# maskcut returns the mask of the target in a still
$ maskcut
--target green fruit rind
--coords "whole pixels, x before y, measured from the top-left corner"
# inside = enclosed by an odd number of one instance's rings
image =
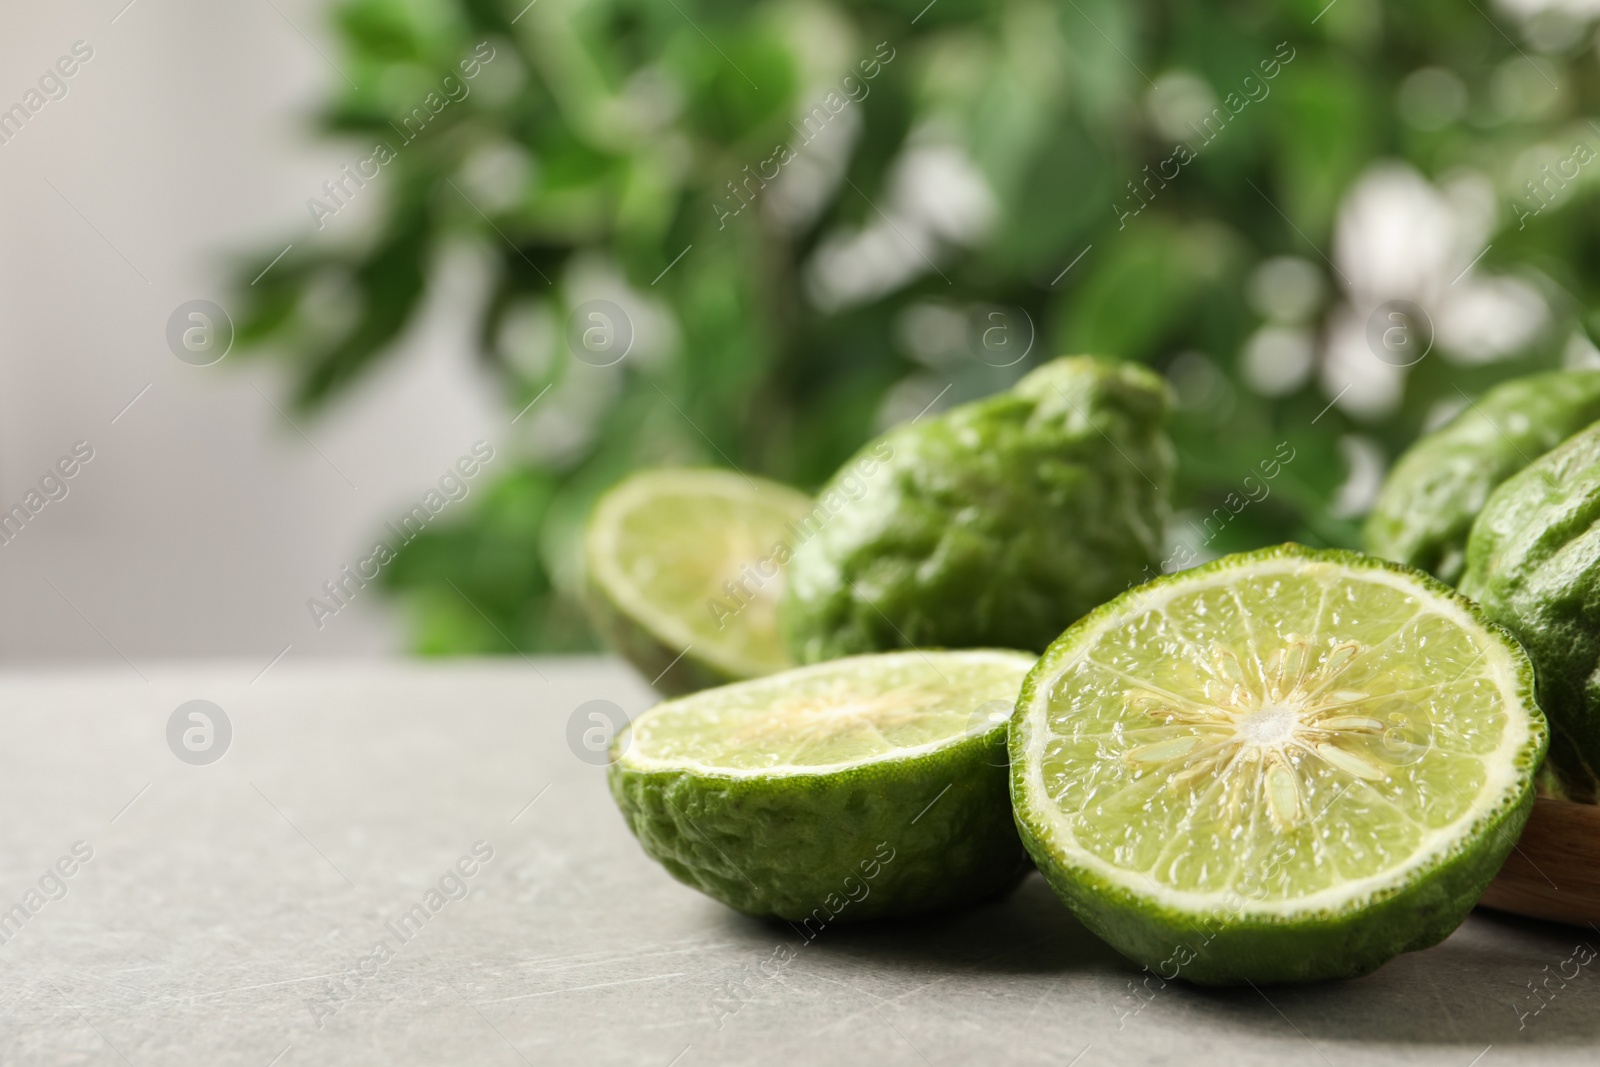
[[[1018,829],[1025,846],[1055,892],[1090,930],[1164,980],[1179,977],[1203,985],[1265,984],[1355,977],[1369,973],[1393,956],[1437,944],[1460,925],[1512,849],[1532,809],[1534,777],[1546,751],[1547,729],[1534,698],[1533,668],[1516,642],[1469,601],[1420,571],[1357,553],[1287,544],[1223,558],[1129,591],[1080,620],[1046,651],[1023,685],[1010,731],[1011,789]],[[1509,782],[1452,831],[1446,846],[1411,858],[1409,868],[1384,872],[1326,901],[1252,900],[1242,895],[1191,894],[1157,884],[1141,872],[1116,868],[1071,842],[1039,776],[1039,754],[1049,732],[1043,724],[1051,687],[1098,633],[1140,615],[1152,593],[1258,561],[1298,560],[1397,574],[1452,605],[1459,615],[1504,644],[1510,694],[1526,712],[1527,736],[1511,751]]]
[[[1495,488],[1570,435],[1600,418],[1600,371],[1573,370],[1518,377],[1491,390],[1440,429],[1419,439],[1397,462],[1364,526],[1365,544],[1374,554],[1423,569],[1451,585],[1459,581],[1466,565],[1466,548],[1471,525]]]
[[[1553,729],[1550,764],[1568,798],[1594,803],[1600,759],[1600,563],[1600,431],[1599,422],[1578,433],[1501,485],[1484,507],[1472,529],[1462,592],[1478,601],[1486,615],[1508,629],[1528,652],[1537,673],[1540,699]]]
[[[713,687],[746,677],[748,668],[721,666],[700,658],[683,655],[683,645],[675,649],[653,634],[646,624],[617,607],[605,591],[591,577],[585,583],[584,605],[590,622],[608,648],[628,661],[643,678],[653,679],[652,688],[665,695],[682,695]]]
[[[679,881],[749,915],[821,924],[921,914],[989,899],[1015,887],[1028,865],[1011,817],[1006,759],[1007,717],[1003,710],[969,731],[933,743],[853,763],[776,771],[736,770],[683,759],[657,760],[642,756],[629,741],[644,715],[616,739],[608,776],[612,795],[643,849]],[[730,693],[778,692],[809,675],[847,673],[866,664],[920,657],[938,669],[964,656],[991,659],[1014,673],[1014,681],[979,696],[1009,703],[1034,656],[1001,650],[914,652],[857,657],[794,670],[666,703],[653,710]]]
[[[802,664],[857,653],[908,647],[1003,647],[1041,651],[1067,624],[1159,565],[1175,458],[1162,425],[1171,402],[1164,381],[1144,368],[1087,357],[1064,357],[1036,369],[1006,392],[897,427],[860,451],[818,495],[830,509],[812,537],[795,550],[780,620],[792,654]]]
[[[1168,980],[1179,977],[1199,985],[1280,984],[1362,977],[1396,956],[1438,945],[1461,925],[1501,866],[1532,810],[1532,788],[1481,823],[1482,842],[1441,860],[1425,881],[1370,896],[1356,912],[1305,913],[1286,921],[1271,917],[1201,916],[1151,905],[1149,900],[1059,861],[1024,828],[1023,841],[1049,884],[1085,926],[1124,955]],[[1504,840],[1504,847],[1491,847],[1489,839]]]

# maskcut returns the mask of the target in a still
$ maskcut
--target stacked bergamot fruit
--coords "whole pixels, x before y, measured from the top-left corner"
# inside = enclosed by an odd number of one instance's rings
[[[734,472],[650,471],[625,480],[599,503],[585,543],[590,586],[600,627],[671,699],[640,715],[612,746],[611,791],[640,844],[676,878],[743,912],[807,924],[910,915],[979,902],[1010,890],[1032,862],[1083,923],[1133,960],[1202,983],[1280,982],[1363,975],[1396,954],[1438,943],[1464,919],[1512,847],[1528,815],[1548,739],[1529,657],[1503,624],[1531,648],[1571,767],[1583,769],[1600,732],[1585,683],[1600,652],[1584,591],[1600,582],[1600,551],[1583,555],[1587,525],[1600,510],[1600,428],[1557,448],[1551,438],[1600,415],[1600,377],[1533,381],[1492,396],[1402,460],[1369,529],[1377,556],[1283,544],[1157,578],[1173,467],[1164,383],[1137,367],[1077,356],[1043,365],[1005,393],[901,426],[866,446],[814,498]],[[1462,572],[1477,604],[1445,584]]]

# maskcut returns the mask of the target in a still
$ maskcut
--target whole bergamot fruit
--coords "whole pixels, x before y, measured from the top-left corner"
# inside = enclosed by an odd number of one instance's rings
[[[1440,429],[1419,439],[1398,461],[1363,529],[1367,547],[1374,554],[1423,569],[1451,585],[1459,581],[1465,568],[1465,549],[1472,523],[1496,486],[1600,416],[1600,371],[1562,371],[1523,377],[1494,388]]]
[[[1509,630],[1526,649],[1535,667],[1540,702],[1552,726],[1550,765],[1561,791],[1573,799],[1595,801],[1600,760],[1600,540],[1600,422],[1580,432],[1503,483],[1488,500],[1472,529],[1461,591],[1479,602],[1486,615]]]
[[[1033,371],[1006,392],[900,426],[865,447],[822,489],[788,569],[788,584],[780,620],[792,653],[799,662],[905,647],[1005,647],[1040,651],[1083,613],[1158,571],[1175,456],[1163,426],[1170,398],[1162,379],[1140,367],[1081,356],[1058,359]]]

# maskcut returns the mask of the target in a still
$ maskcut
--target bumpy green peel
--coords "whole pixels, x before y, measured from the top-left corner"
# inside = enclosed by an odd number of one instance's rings
[[[796,660],[810,662],[848,654],[905,647],[1007,647],[1040,651],[1073,620],[1159,566],[1174,458],[1162,425],[1170,402],[1162,380],[1142,368],[1085,357],[1055,359],[1026,376],[1010,391],[898,427],[862,450],[820,493],[824,508],[790,566],[781,623]]]
[[[1467,538],[1473,521],[1497,486],[1578,430],[1600,418],[1600,371],[1562,371],[1519,378],[1493,389],[1441,429],[1420,439],[1399,459],[1364,527],[1367,548],[1380,556],[1424,569],[1454,585],[1464,572]]]
[[[1461,592],[1479,601],[1485,613],[1512,633],[1529,653],[1536,671],[1541,704],[1552,724],[1551,767],[1563,792],[1572,799],[1595,802],[1600,761],[1600,566],[1600,423],[1577,434],[1501,485],[1484,507],[1472,529]]]

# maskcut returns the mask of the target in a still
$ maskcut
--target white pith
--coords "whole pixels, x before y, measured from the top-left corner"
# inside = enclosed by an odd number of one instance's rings
[[[1466,837],[1472,824],[1521,790],[1527,773],[1518,769],[1514,758],[1530,741],[1533,727],[1521,700],[1517,663],[1501,642],[1463,608],[1400,574],[1380,568],[1351,570],[1340,565],[1287,557],[1243,562],[1201,578],[1179,579],[1146,591],[1117,613],[1097,620],[1092,630],[1078,636],[1071,659],[1060,664],[1048,678],[1038,678],[1018,726],[1023,730],[1020,806],[1036,832],[1042,828],[1049,849],[1070,867],[1176,911],[1204,913],[1222,909],[1237,915],[1280,917],[1337,911],[1350,902],[1408,882],[1412,872],[1431,866]],[[1418,600],[1428,611],[1463,629],[1483,653],[1480,676],[1491,680],[1502,696],[1507,721],[1495,750],[1479,758],[1486,774],[1475,798],[1454,821],[1425,833],[1404,862],[1297,897],[1245,901],[1231,885],[1211,891],[1179,890],[1144,871],[1114,865],[1076,841],[1069,818],[1050,797],[1041,770],[1052,735],[1048,727],[1049,697],[1055,681],[1084,658],[1103,634],[1147,613],[1162,610],[1175,598],[1269,574],[1304,576],[1324,567],[1351,580],[1386,585]],[[1255,708],[1213,708],[1216,756],[1250,761],[1259,774],[1272,827],[1283,831],[1301,817],[1286,774],[1270,777],[1277,754],[1294,744],[1358,778],[1366,774],[1340,746],[1342,739],[1371,729],[1356,716],[1340,717],[1334,690],[1317,695],[1328,706],[1320,712],[1302,690],[1299,699],[1264,700]],[[1144,746],[1152,764],[1188,755],[1177,740]],[[1189,747],[1199,751],[1205,746],[1191,740]],[[1198,767],[1196,775],[1221,765]]]
[[[1025,654],[1003,651],[971,650],[927,653],[913,651],[870,655],[822,663],[728,686],[710,692],[663,703],[642,714],[633,725],[633,733],[664,709],[676,708],[688,702],[716,701],[735,708],[747,701],[760,703],[768,692],[778,699],[786,689],[812,678],[835,675],[845,688],[853,676],[859,676],[868,684],[847,703],[818,706],[813,713],[821,724],[831,717],[844,719],[862,715],[895,715],[900,709],[869,683],[882,670],[903,663],[917,665],[936,664],[946,657],[958,657],[972,663],[990,662],[1017,668],[1017,687],[1033,659]],[[685,757],[661,759],[642,752],[640,743],[629,744],[618,763],[639,772],[677,771],[732,778],[763,778],[829,774],[885,762],[896,762],[939,751],[970,739],[975,732],[988,733],[1001,724],[986,712],[978,717],[982,727],[972,726],[917,746],[900,747],[865,758],[825,764],[784,764],[755,768],[738,768]],[[946,701],[967,701],[980,708],[981,702],[959,692],[944,693]],[[750,716],[753,723],[759,723],[760,714]]]
[[[1236,651],[1213,645],[1216,680],[1207,682],[1204,702],[1133,685],[1124,695],[1129,712],[1142,712],[1173,734],[1132,748],[1124,757],[1136,767],[1153,769],[1179,761],[1183,768],[1168,779],[1176,784],[1229,773],[1225,801],[1229,822],[1237,821],[1241,804],[1253,798],[1265,803],[1271,827],[1281,832],[1295,829],[1306,815],[1295,767],[1297,758],[1317,759],[1355,777],[1377,781],[1386,773],[1361,750],[1359,742],[1385,733],[1386,722],[1369,716],[1369,693],[1337,687],[1345,671],[1366,650],[1356,642],[1333,643],[1328,657],[1319,659],[1309,640],[1291,633],[1265,661],[1266,689],[1251,686]]]

